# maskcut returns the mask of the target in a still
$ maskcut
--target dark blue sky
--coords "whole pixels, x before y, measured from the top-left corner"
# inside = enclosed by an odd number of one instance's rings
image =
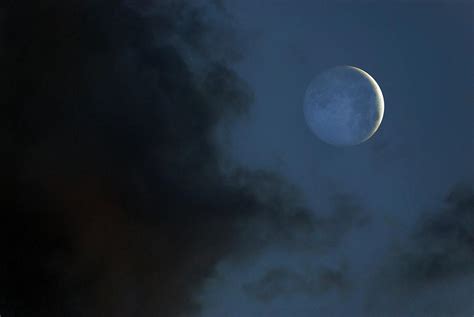
[[[0,217],[0,315],[4,317],[316,317],[400,317],[462,317],[474,315],[474,212],[473,5],[471,1],[267,1],[121,0],[19,0],[0,3],[0,142],[2,146]],[[385,116],[377,133],[369,141],[354,147],[333,147],[320,141],[307,127],[303,117],[303,95],[313,76],[335,65],[354,65],[374,76],[385,97]]]
[[[420,218],[426,213],[432,216],[444,205],[445,196],[459,183],[474,184],[473,73],[473,7],[468,2],[416,1],[228,1],[227,5],[246,41],[243,61],[235,67],[254,90],[255,102],[248,117],[233,126],[228,149],[236,160],[253,169],[270,169],[281,173],[302,190],[312,213],[330,215],[335,212],[338,194],[346,194],[358,204],[368,219],[363,225],[348,229],[341,241],[322,253],[312,249],[296,251],[275,245],[258,257],[246,263],[222,262],[216,278],[211,281],[203,296],[206,309],[202,316],[466,316],[474,312],[472,301],[474,260],[472,244],[462,260],[471,269],[465,273],[455,268],[450,275],[436,280],[436,274],[417,288],[399,278],[387,283],[386,274],[396,275],[410,262],[402,257],[391,261],[392,253],[408,251],[423,257],[411,235],[420,225]],[[376,79],[384,94],[386,108],[382,125],[374,137],[360,146],[345,148],[332,147],[319,141],[305,125],[302,110],[302,98],[309,82],[318,72],[337,65],[353,65],[364,69]],[[319,290],[317,271],[326,266],[344,274],[348,285],[341,286],[338,279],[326,290]],[[459,241],[445,250],[444,232],[440,232],[440,242],[433,237],[433,244],[425,247],[437,249],[447,257],[457,257],[458,249],[466,247]],[[274,292],[270,299],[264,300],[246,290],[245,285],[256,285],[264,292]],[[424,267],[411,267],[414,276],[422,278]],[[273,270],[281,270],[271,279],[266,275]],[[386,266],[392,266],[389,273],[383,273]],[[428,262],[437,259],[421,259]]]

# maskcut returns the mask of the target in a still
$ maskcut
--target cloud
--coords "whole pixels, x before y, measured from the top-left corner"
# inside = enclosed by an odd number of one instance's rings
[[[447,195],[444,207],[434,213],[425,215],[419,222],[412,238],[413,245],[406,250],[400,250],[400,261],[403,265],[401,272],[403,279],[421,284],[458,276],[462,276],[474,272],[474,188],[464,185],[459,185]]]
[[[244,222],[238,227],[243,237],[243,243],[248,246],[236,255],[241,256],[249,256],[269,246],[281,248],[302,254],[326,254],[332,251],[341,244],[348,234],[367,225],[371,220],[369,215],[357,197],[347,193],[334,193],[330,199],[330,204],[325,212],[309,210],[297,188],[288,185],[281,176],[263,171],[251,172],[240,170],[235,174],[234,183],[241,184],[240,177],[244,180],[250,193],[257,194],[257,203],[265,207],[249,221]]]
[[[457,316],[472,314],[474,308],[467,294],[471,294],[474,278],[474,188],[468,184],[461,184],[454,187],[446,196],[442,206],[437,210],[424,214],[416,224],[411,234],[406,241],[397,243],[390,251],[376,276],[375,285],[370,295],[368,307],[372,311],[378,311],[384,307],[385,311],[390,310],[394,316],[407,313],[422,316]]]
[[[265,273],[263,277],[256,282],[248,283],[243,286],[245,293],[261,302],[266,303],[274,300],[279,297],[298,296],[306,296],[311,297],[320,295],[331,290],[342,291],[346,290],[350,287],[350,283],[343,268],[334,269],[326,267],[322,267],[316,272],[306,272],[302,273],[290,270],[286,268],[281,267],[272,269]]]
[[[241,247],[244,239],[260,239],[255,232],[244,236],[242,228],[258,226],[259,221],[273,219],[268,232],[276,230],[278,224],[286,224],[286,238],[304,227],[311,229],[311,219],[302,203],[292,198],[293,189],[280,177],[264,172],[255,173],[243,170],[229,173],[220,169],[221,154],[214,142],[215,127],[223,120],[230,120],[248,109],[252,99],[250,89],[226,63],[237,56],[225,57],[232,46],[232,36],[215,30],[203,8],[184,1],[143,2],[137,9],[121,1],[26,1],[2,4],[1,70],[0,79],[2,90],[0,102],[5,109],[1,124],[5,162],[2,166],[2,176],[7,187],[2,190],[2,219],[0,223],[0,313],[13,316],[186,316],[199,309],[193,295],[219,260]],[[143,12],[151,4],[156,10]]]
[[[351,231],[367,224],[370,219],[358,199],[352,195],[345,193],[341,193],[332,195],[331,204],[332,210],[326,215],[313,214],[310,218],[302,209],[301,215],[297,213],[291,218],[278,217],[274,219],[268,219],[262,223],[270,224],[269,235],[265,236],[265,231],[261,233],[266,244],[277,244],[281,246],[288,246],[291,251],[300,254],[323,255],[328,252],[334,251]],[[281,297],[286,298],[293,296],[300,296],[315,297],[331,291],[336,291],[343,294],[351,288],[351,276],[349,276],[348,267],[344,265],[334,268],[323,265],[315,268],[298,270],[284,266],[279,266],[269,269],[257,280],[244,284],[243,289],[247,295],[265,304]],[[293,232],[307,233],[301,237]],[[272,221],[280,221],[284,219],[285,223],[272,223]],[[281,206],[280,202],[275,202],[277,206]],[[260,224],[259,229],[266,228]],[[312,262],[316,260],[312,258]]]

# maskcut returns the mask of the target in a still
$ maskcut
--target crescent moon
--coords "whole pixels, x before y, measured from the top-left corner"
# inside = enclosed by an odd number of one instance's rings
[[[362,74],[362,75],[368,79],[375,92],[377,101],[377,106],[380,113],[380,116],[375,125],[369,136],[362,141],[363,142],[364,142],[370,138],[378,129],[383,119],[385,106],[384,103],[384,98],[381,89],[378,84],[372,76],[363,70],[359,68],[352,66],[346,66],[353,69],[357,71]]]

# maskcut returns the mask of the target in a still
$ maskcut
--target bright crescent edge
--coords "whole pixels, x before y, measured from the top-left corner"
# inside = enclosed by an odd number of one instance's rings
[[[365,77],[368,79],[374,89],[375,90],[378,101],[377,103],[380,110],[381,115],[378,121],[371,132],[361,143],[366,141],[373,136],[380,126],[384,116],[385,108],[384,98],[381,89],[378,84],[372,76],[363,70],[359,68],[352,66],[346,66],[353,69],[359,72]]]

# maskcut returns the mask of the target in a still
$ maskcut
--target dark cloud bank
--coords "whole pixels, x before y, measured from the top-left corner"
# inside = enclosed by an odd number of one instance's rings
[[[261,239],[257,234],[243,228],[255,226],[256,221],[270,219],[276,224],[284,224],[290,236],[290,227],[311,229],[311,219],[289,188],[278,176],[263,172],[253,173],[243,170],[225,174],[220,170],[221,157],[212,137],[217,124],[245,111],[253,96],[246,86],[226,64],[226,60],[238,58],[238,53],[229,55],[231,45],[226,41],[233,36],[213,31],[200,8],[180,1],[48,1],[9,1],[1,5],[1,59],[2,155],[5,161],[2,165],[3,189],[0,228],[0,313],[7,316],[187,316],[199,308],[193,299],[194,291],[212,271],[217,261],[242,245],[241,230],[245,231],[245,242]]]

